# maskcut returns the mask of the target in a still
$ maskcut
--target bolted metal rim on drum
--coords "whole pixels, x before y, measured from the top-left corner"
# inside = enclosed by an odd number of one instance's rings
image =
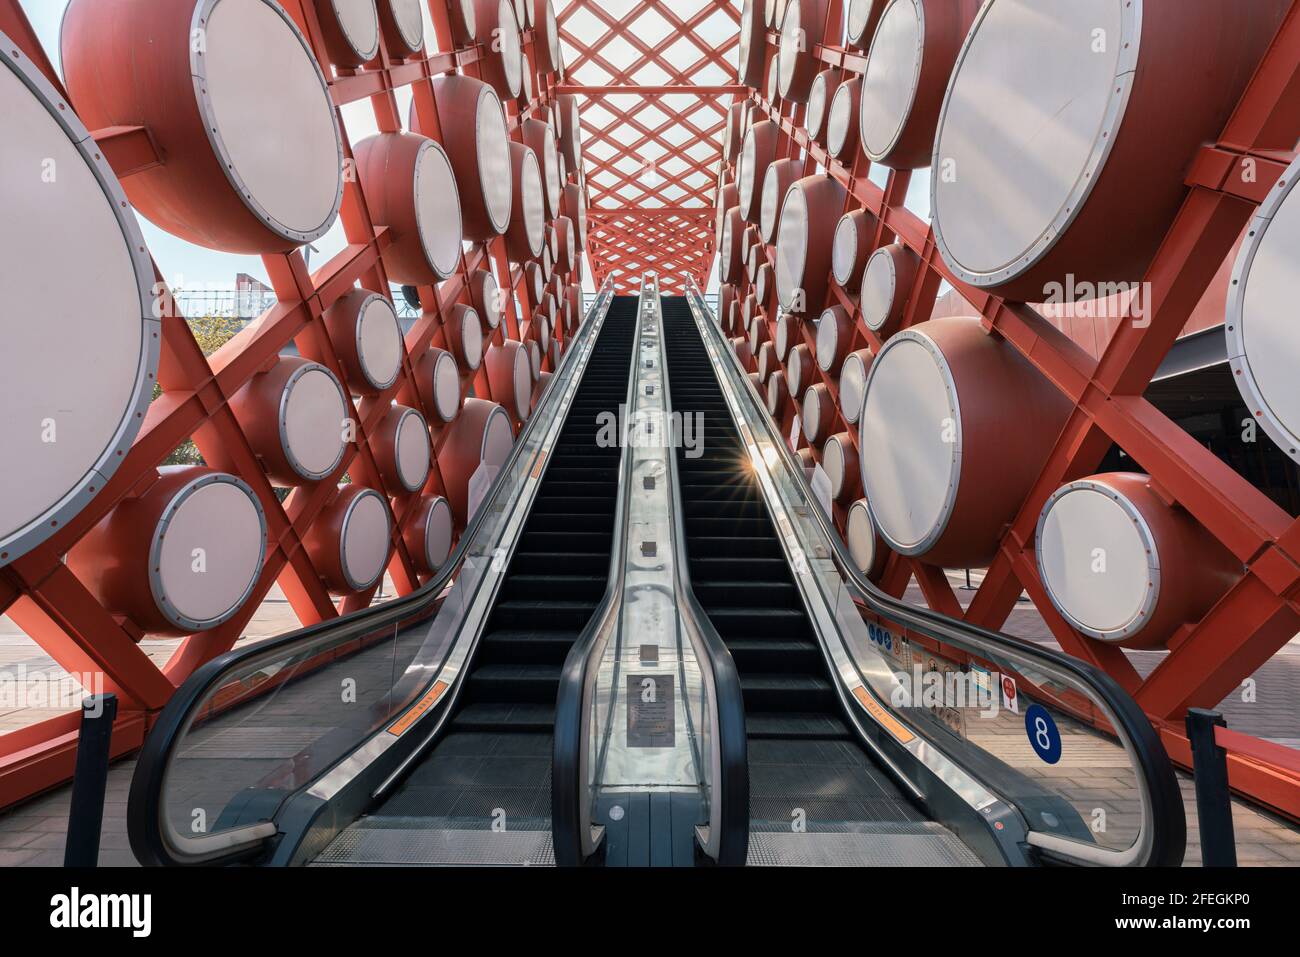
[[[382,578],[386,565],[381,562],[378,573],[370,581],[362,582],[354,579],[346,556],[347,532],[354,513],[362,501],[372,497],[378,500],[383,511],[387,528],[386,538],[390,539],[387,549],[391,547],[391,537],[393,521],[387,502],[379,492],[370,488],[364,488],[360,493],[354,496],[347,506],[339,525],[339,537],[338,544],[340,568],[347,584],[352,591],[357,592],[365,590]]]
[[[334,199],[330,211],[322,224],[307,231],[294,230],[273,217],[263,204],[253,195],[236,169],[216,122],[215,107],[207,90],[208,78],[202,49],[195,49],[196,44],[190,44],[190,65],[196,103],[209,143],[224,174],[247,208],[268,230],[285,239],[301,245],[318,239],[332,227],[341,209],[344,187],[342,172],[344,156],[342,139],[327,80],[307,40],[287,12],[272,0],[258,0],[281,18],[301,46],[316,75],[325,99],[329,105],[336,147],[339,175]],[[216,7],[225,0],[200,0],[195,8],[191,23],[191,36],[200,36],[207,21]]]
[[[179,628],[192,632],[209,630],[222,624],[236,615],[254,591],[266,556],[268,524],[261,502],[248,484],[235,475],[218,472],[197,477],[185,485],[174,494],[163,511],[151,538],[148,562],[148,574],[151,594],[159,611],[167,621]],[[258,572],[252,576],[240,597],[222,614],[207,620],[194,619],[180,613],[166,596],[161,577],[161,555],[167,529],[187,499],[201,489],[214,484],[226,484],[235,486],[247,496],[254,506],[260,526],[260,552],[256,564]]]
[[[113,170],[84,125],[45,76],[18,51],[18,45],[0,31],[0,64],[8,68],[36,99],[66,135],[99,186],[119,228],[135,276],[142,326],[140,355],[131,399],[125,406],[120,420],[104,448],[70,489],[40,513],[0,539],[0,567],[4,567],[54,535],[73,516],[79,513],[117,470],[138,433],[152,398],[152,387],[159,361],[161,324],[154,289],[155,277],[152,260],[147,252],[142,233]]]
[[[277,414],[277,426],[279,438],[286,460],[296,474],[309,481],[320,481],[332,474],[345,456],[348,443],[341,441],[336,455],[331,465],[323,471],[313,472],[300,461],[291,446],[288,435],[288,406],[294,387],[304,376],[314,373],[324,373],[337,390],[344,415],[348,415],[349,407],[348,397],[342,385],[334,374],[321,363],[308,361],[294,370],[287,379],[280,395]]]
[[[981,288],[999,285],[1030,269],[1044,258],[1079,215],[1115,145],[1117,132],[1126,113],[1138,64],[1142,29],[1142,0],[1128,0],[1121,11],[1120,53],[1112,88],[1103,117],[1080,176],[1069,193],[1060,212],[1015,263],[989,272],[974,272],[961,265],[952,253],[943,233],[938,194],[941,176],[931,176],[931,204],[933,229],[936,245],[945,262],[957,277],[970,285]],[[941,170],[943,134],[957,83],[982,26],[998,0],[990,0],[981,7],[962,46],[946,90],[937,126],[930,169]]]

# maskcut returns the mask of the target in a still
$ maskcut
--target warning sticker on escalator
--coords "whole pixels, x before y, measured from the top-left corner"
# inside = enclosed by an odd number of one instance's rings
[[[627,678],[627,743],[630,748],[669,748],[675,746],[675,688],[673,675],[651,674],[629,674]]]

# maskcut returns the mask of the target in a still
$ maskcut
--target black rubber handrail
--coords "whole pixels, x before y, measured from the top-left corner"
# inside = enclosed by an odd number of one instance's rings
[[[260,658],[280,660],[293,655],[292,649],[328,641],[335,644],[374,635],[383,628],[420,617],[439,599],[460,568],[482,524],[492,512],[491,505],[506,489],[506,481],[542,415],[531,415],[479,509],[467,526],[443,569],[432,580],[405,596],[337,618],[311,625],[258,643],[224,653],[201,666],[186,679],[164,706],[140,750],[129,793],[127,818],[129,842],[138,860],[145,865],[181,866],[187,863],[173,857],[161,832],[165,778],[174,750],[190,720],[191,712],[231,675]],[[608,280],[589,310],[582,329],[612,296],[612,280]],[[572,346],[564,355],[554,381],[558,381],[561,372],[582,350]],[[241,848],[221,860],[236,860],[257,852],[258,848]]]
[[[719,778],[713,792],[713,801],[721,797],[720,828],[717,863],[726,866],[741,866],[747,862],[750,820],[748,754],[745,709],[738,670],[730,651],[697,598],[691,581],[684,523],[684,513],[676,450],[672,449],[668,455],[673,518],[675,565],[678,587],[678,600],[686,602],[685,615],[695,626],[705,653],[704,664],[711,673],[717,708],[715,743],[719,756]],[[674,411],[669,371],[666,360],[662,372],[666,406],[670,412]]]
[[[1186,845],[1186,822],[1184,805],[1174,769],[1154,727],[1131,696],[1106,672],[1076,658],[910,604],[885,593],[858,571],[838,532],[816,504],[806,511],[816,519],[832,549],[832,558],[856,602],[874,614],[957,644],[986,650],[991,658],[999,652],[1036,662],[1046,670],[1063,672],[1090,689],[1111,713],[1124,737],[1132,744],[1136,769],[1151,806],[1148,866],[1176,866],[1182,863]],[[816,501],[804,470],[776,429],[764,404],[760,403],[733,350],[726,346],[715,318],[705,322],[720,354],[730,356],[736,382],[751,386],[734,390],[745,398],[753,411],[751,419],[762,423],[795,481],[801,484],[808,502]],[[693,297],[706,318],[713,314],[694,282],[688,277],[688,299]]]

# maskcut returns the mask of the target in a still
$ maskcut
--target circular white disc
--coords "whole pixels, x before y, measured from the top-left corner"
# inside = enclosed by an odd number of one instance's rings
[[[420,0],[385,0],[390,6],[398,30],[409,49],[418,51],[423,48],[424,41],[423,32],[424,26]],[[474,22],[471,9],[471,16],[467,24],[472,27]]]
[[[498,234],[503,233],[509,224],[512,209],[513,187],[508,135],[501,101],[491,88],[484,88],[478,102],[476,140],[480,182],[492,226]]]
[[[1293,459],[1300,459],[1300,397],[1295,382],[1297,365],[1300,361],[1300,337],[1297,333],[1293,303],[1300,279],[1300,199],[1295,198],[1294,183],[1300,176],[1300,161],[1296,161],[1281,179],[1278,187],[1251,224],[1232,274],[1233,284],[1227,312],[1227,345],[1235,380],[1250,409],[1268,435]]]
[[[753,203],[755,187],[755,170],[757,162],[757,141],[753,127],[745,134],[737,174],[737,186],[740,207],[743,213],[749,211]]]
[[[363,374],[371,385],[378,389],[386,389],[395,382],[400,372],[404,349],[404,342],[401,328],[392,303],[384,296],[374,296],[367,303],[358,320],[356,335],[357,352]]]
[[[369,61],[377,55],[379,44],[379,23],[376,0],[330,0],[343,35],[349,46],[359,58]]]
[[[859,44],[863,42],[865,32],[872,9],[880,0],[851,0],[846,17],[846,35],[850,42]]]
[[[503,63],[506,85],[512,96],[519,97],[523,82],[523,53],[520,26],[515,14],[514,0],[499,0],[498,25],[493,45],[498,51]]]
[[[804,434],[810,443],[814,443],[818,440],[821,431],[819,395],[815,389],[809,389],[804,395],[802,406],[802,422]]]
[[[1046,505],[1038,526],[1037,558],[1043,581],[1056,608],[1083,632],[1102,639],[1117,640],[1138,631],[1150,615],[1158,588],[1158,576],[1152,574],[1159,566],[1156,544],[1132,503],[1113,489],[1085,481],[1060,490]],[[1098,562],[1099,554],[1104,556],[1104,566]]]
[[[775,163],[769,168],[764,180],[760,218],[760,227],[761,237],[766,244],[772,242],[782,199],[779,191],[780,185]]]
[[[923,56],[923,7],[914,0],[895,0],[886,9],[877,28],[869,53],[860,102],[860,130],[864,151],[873,162],[885,158],[895,145],[911,112],[919,82]]]
[[[16,63],[9,58],[13,44],[0,40],[0,114],[4,117],[0,148],[0,205],[6,226],[0,227],[0,334],[0,389],[3,393],[0,438],[7,463],[0,485],[0,565],[10,562],[61,528],[65,517],[78,511],[115,471],[142,422],[157,365],[159,324],[150,314],[153,273],[138,226],[107,163],[81,150],[79,143],[95,145],[70,109],[58,110],[58,95],[25,58]],[[48,171],[57,173],[53,182],[41,182]]]
[[[834,364],[834,358],[839,345],[838,340],[839,331],[832,312],[827,309],[818,321],[815,345],[816,356],[819,367],[824,371],[829,371]]]
[[[850,555],[861,572],[867,573],[875,563],[876,543],[876,532],[870,516],[870,511],[866,500],[862,499],[853,503],[848,512],[846,535]]]
[[[550,217],[554,218],[559,216],[562,194],[562,181],[560,171],[560,161],[553,127],[548,124],[548,134],[545,138],[544,154],[542,158],[545,185]]]
[[[782,209],[776,251],[775,273],[778,298],[783,307],[790,308],[797,293],[803,289],[809,242],[809,216],[806,197],[797,185],[791,187],[787,192]]]
[[[461,257],[463,236],[462,213],[455,175],[448,158],[441,145],[429,139],[420,151],[415,170],[415,191],[416,221],[425,257],[433,271],[441,278],[447,278],[455,272]]]
[[[850,450],[846,450],[836,437],[832,437],[826,443],[823,449],[823,467],[831,481],[832,498],[838,498],[843,490],[845,478],[845,455],[850,454]]]
[[[891,338],[874,361],[868,378],[859,428],[863,484],[877,528],[892,548],[908,556],[927,552],[946,527],[959,484],[962,436],[954,382],[938,348],[923,334],[908,331]],[[888,449],[890,454],[865,456],[866,449]]]
[[[400,421],[395,440],[396,461],[399,479],[407,491],[416,491],[423,487],[430,470],[431,451],[428,430],[424,419],[416,410],[408,409]]]
[[[828,96],[827,75],[822,71],[814,78],[811,88],[805,114],[806,120],[805,125],[809,135],[815,138],[820,135],[826,112]]]
[[[494,330],[499,327],[504,313],[504,303],[500,293],[500,286],[494,274],[488,271],[486,281],[484,285],[484,311],[483,318],[489,329]]]
[[[332,474],[345,453],[344,431],[349,412],[343,389],[332,373],[324,366],[312,362],[292,377],[281,400],[281,437],[287,457],[297,472],[305,478],[318,480]]]
[[[249,209],[270,229],[289,240],[300,243],[316,239],[330,228],[340,208],[343,182],[342,146],[333,104],[325,79],[299,31],[279,6],[269,0],[208,0],[211,5],[207,17],[202,51],[191,50],[196,92],[219,162]]]
[[[1022,274],[1050,250],[1086,199],[1109,152],[1124,110],[1138,56],[1137,5],[1123,0],[1075,0],[1050,3],[1051,15],[1045,17],[1042,3],[1025,0],[995,0],[982,8],[949,85],[935,145],[934,166],[956,168],[958,176],[932,176],[932,203],[936,240],[946,261],[961,278],[975,285],[992,285]],[[1096,38],[1107,38],[1102,50]]]
[[[808,37],[802,28],[801,5],[800,0],[794,0],[787,5],[781,24],[777,56],[777,65],[779,81],[779,92],[784,97],[788,96],[791,88],[798,59],[805,52],[808,42]]]
[[[430,568],[436,571],[447,561],[451,551],[454,523],[453,517],[449,503],[444,497],[438,496],[434,501],[429,511],[425,531],[425,544],[426,560]]]
[[[832,255],[832,272],[837,283],[843,288],[852,282],[852,272],[857,260],[859,231],[853,216],[845,215],[837,225],[834,237]]]
[[[168,505],[155,532],[151,553],[150,582],[155,602],[166,618],[177,626],[196,631],[212,628],[234,615],[250,595],[260,572],[266,549],[266,528],[262,507],[246,484],[231,475],[209,475],[194,481],[181,490]]]
[[[464,360],[469,370],[477,370],[481,364],[484,350],[484,335],[480,317],[475,310],[467,308],[462,314],[461,323],[461,341],[464,352]]]
[[[839,156],[843,151],[848,136],[851,131],[854,120],[852,109],[852,86],[847,82],[837,88],[831,102],[827,117],[827,132],[826,136],[829,152],[834,156]]]
[[[450,422],[454,420],[460,408],[460,389],[459,372],[455,359],[450,353],[444,351],[439,354],[434,366],[434,393],[435,411],[444,422]]]
[[[897,290],[894,260],[888,252],[888,246],[874,251],[867,263],[861,288],[860,307],[864,321],[870,330],[877,331],[884,327],[893,311]]]
[[[850,354],[846,358],[841,371],[839,384],[842,412],[847,422],[854,424],[858,423],[861,417],[864,402],[867,371],[860,357],[856,354]]]
[[[530,340],[526,345],[529,361],[531,378],[535,382],[540,378],[542,357],[542,351],[536,340]]]
[[[367,489],[351,503],[343,523],[340,543],[343,571],[353,589],[362,590],[374,584],[383,572],[389,546],[390,519],[387,504],[377,492]]]
[[[516,416],[522,420],[527,419],[530,413],[533,378],[532,363],[528,349],[521,348],[514,351],[514,356],[512,374],[512,387]]]
[[[510,421],[505,409],[498,406],[490,414],[485,425],[481,449],[481,461],[491,468],[500,468],[508,458],[514,441],[514,436]]]
[[[562,73],[563,57],[560,41],[558,23],[552,0],[546,0],[546,28],[545,32],[551,59],[558,71]]]
[[[526,235],[530,254],[535,257],[542,251],[545,235],[546,204],[545,187],[536,154],[530,150],[525,156],[521,175],[522,207]]]

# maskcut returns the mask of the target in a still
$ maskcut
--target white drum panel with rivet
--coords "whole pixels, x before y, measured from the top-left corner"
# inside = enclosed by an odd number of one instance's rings
[[[375,388],[381,390],[386,389],[394,383],[400,373],[405,349],[401,327],[392,304],[386,297],[377,294],[369,298],[358,319],[355,338],[358,361],[364,377]]]
[[[387,504],[377,492],[368,489],[353,500],[343,520],[340,538],[341,564],[349,585],[355,590],[363,590],[374,584],[383,573],[390,542],[390,516]]]
[[[849,354],[845,359],[840,371],[839,389],[841,409],[846,421],[851,424],[858,424],[862,413],[865,396],[866,379],[871,362],[871,354],[869,350],[863,349]]]
[[[1300,366],[1300,334],[1295,321],[1295,299],[1300,286],[1300,193],[1292,189],[1300,175],[1300,159],[1290,166],[1250,224],[1233,271],[1226,320],[1227,347],[1233,376],[1251,412],[1268,436],[1292,459],[1300,460],[1300,391],[1296,387],[1296,371]]]
[[[886,7],[872,40],[860,103],[860,131],[863,150],[873,162],[881,162],[888,157],[897,143],[913,107],[919,85],[922,61],[925,53],[923,31],[924,7],[918,0],[896,0]]]
[[[859,475],[859,464],[851,443],[851,438],[849,432],[842,432],[830,437],[823,448],[823,467],[831,482],[831,496],[836,501],[840,501],[849,495],[857,491]]]
[[[303,478],[318,480],[330,475],[338,465],[345,452],[344,430],[349,414],[347,401],[340,383],[326,367],[313,363],[300,369],[291,377],[284,391],[281,406],[280,431],[285,453],[290,463]]]
[[[317,4],[322,26],[329,41],[335,34],[342,44],[342,49],[335,51],[336,43],[330,43],[331,54],[337,62],[348,64],[362,64],[370,61],[378,54],[380,30],[376,0],[324,0]],[[320,11],[320,7],[328,7],[328,11]]]
[[[451,422],[457,415],[460,405],[460,383],[458,366],[454,357],[446,350],[436,350],[433,362],[433,397],[436,415],[444,422]]]
[[[96,157],[93,140],[42,75],[23,59],[13,59],[14,44],[0,33],[0,112],[5,118],[0,144],[0,199],[9,227],[0,230],[0,297],[4,304],[0,317],[0,376],[5,396],[0,438],[9,460],[0,501],[0,566],[8,563],[50,536],[89,501],[116,469],[138,431],[151,396],[159,350],[159,323],[154,316],[151,289],[155,277],[138,226],[106,161]],[[40,184],[41,170],[57,170],[57,179]],[[31,178],[16,174],[16,170],[33,170]]]
[[[150,552],[150,586],[159,611],[178,629],[194,632],[213,628],[232,617],[249,597],[259,575],[266,550],[266,523],[262,508],[249,486],[234,476],[219,473],[198,478],[177,493],[166,508],[155,531]]]
[[[918,257],[903,245],[897,243],[876,250],[868,261],[863,276],[860,297],[860,307],[864,322],[873,331],[880,332],[896,325],[903,317],[919,265]]]
[[[889,449],[889,455],[875,455],[861,463],[863,484],[877,528],[891,547],[905,555],[923,554],[943,533],[957,493],[962,447],[956,389],[942,354],[925,336],[904,332],[889,341],[871,366],[859,428],[861,449]]]
[[[445,497],[438,496],[429,501],[424,511],[422,546],[422,557],[428,571],[436,572],[444,565],[450,555],[454,532],[454,520],[450,506]]]
[[[878,538],[867,501],[861,498],[849,507],[846,529],[846,539],[850,554],[858,568],[864,574],[870,574],[878,563]]]
[[[427,424],[418,411],[406,408],[403,413],[395,435],[395,460],[397,475],[402,486],[410,493],[423,487],[431,467],[431,451]]]
[[[424,23],[421,8],[421,0],[379,0],[381,16],[390,45],[390,53],[398,57],[403,57],[420,51],[424,45]],[[467,24],[472,28],[473,20],[472,14]]]
[[[1038,564],[1044,584],[1054,605],[1075,627],[1100,640],[1118,641],[1142,629],[1156,604],[1160,589],[1160,558],[1157,542],[1137,508],[1115,488],[1091,482],[1076,482],[1056,492],[1044,508],[1038,527],[1036,546]],[[1105,565],[1098,565],[1099,549]]]

